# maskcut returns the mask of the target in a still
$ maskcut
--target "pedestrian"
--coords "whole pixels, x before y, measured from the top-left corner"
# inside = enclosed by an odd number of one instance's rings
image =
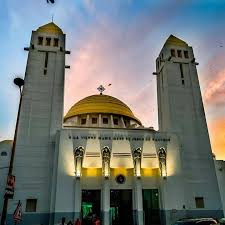
[[[66,218],[64,217],[62,217],[62,225],[65,225],[65,222]]]
[[[100,225],[100,219],[96,216],[98,215],[94,215],[93,220],[93,225]]]
[[[74,224],[75,225],[81,225],[80,219],[78,218],[77,218]]]
[[[95,225],[100,225],[100,219],[98,218],[96,218]]]

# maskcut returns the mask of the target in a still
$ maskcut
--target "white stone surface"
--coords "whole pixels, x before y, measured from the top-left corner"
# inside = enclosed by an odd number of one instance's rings
[[[217,181],[211,149],[205,115],[201,95],[196,67],[195,63],[190,62],[194,56],[192,48],[188,46],[186,47],[175,45],[165,45],[159,55],[164,55],[164,59],[167,59],[170,55],[170,49],[174,49],[187,50],[189,53],[189,59],[174,57],[169,61],[162,62],[160,67],[156,70],[158,71],[157,80],[158,109],[159,124],[159,131],[166,132],[175,132],[179,138],[180,144],[180,153],[182,172],[180,183],[183,182],[184,198],[183,204],[187,210],[197,210],[195,204],[195,197],[204,197],[205,208],[201,210],[217,210],[221,207],[221,203]],[[182,63],[183,69],[183,78],[182,78],[179,64]],[[177,184],[173,183],[173,187],[177,188]],[[165,193],[170,190],[167,186]],[[182,79],[184,79],[184,86],[182,83]]]
[[[225,161],[221,160],[217,160],[213,161],[215,162],[216,173],[218,181],[218,182],[220,193],[221,198],[222,202],[224,215],[225,215]]]

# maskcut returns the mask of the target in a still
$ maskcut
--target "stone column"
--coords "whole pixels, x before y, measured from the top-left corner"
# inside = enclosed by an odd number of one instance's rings
[[[124,128],[126,128],[124,120],[122,116],[121,117],[121,121],[123,129]]]
[[[75,219],[80,218],[81,206],[82,199],[81,198],[81,188],[80,179],[82,171],[82,165],[84,154],[84,147],[82,146],[78,146],[80,147],[76,147],[74,151],[74,159],[75,173],[74,190],[74,220],[77,220]]]
[[[139,178],[134,177],[134,181],[133,183],[134,187],[133,189],[134,193],[135,209],[135,224],[139,225],[143,225],[144,224],[143,211],[143,203],[142,188],[141,179]]]
[[[86,121],[86,125],[84,126],[89,127],[91,125],[90,116],[91,115],[87,114]]]
[[[102,125],[102,116],[103,115],[99,114],[98,122],[98,126],[101,127]]]
[[[103,178],[102,187],[102,192],[101,196],[102,202],[102,221],[103,225],[110,225],[109,217],[110,215],[109,216],[110,206],[110,180],[108,178],[104,178],[103,176],[102,180]]]
[[[110,148],[107,146],[105,146],[102,150],[102,219],[103,225],[109,225],[109,219],[110,201],[110,179],[109,181],[110,175],[110,159],[111,155]]]
[[[74,208],[74,221],[78,218],[82,217],[81,216],[81,204],[82,200],[81,197],[82,199],[81,191],[80,178],[75,178],[74,183],[74,205],[75,203]]]
[[[114,128],[114,124],[113,115],[110,115],[110,118],[111,122],[110,120],[111,124],[111,127]]]

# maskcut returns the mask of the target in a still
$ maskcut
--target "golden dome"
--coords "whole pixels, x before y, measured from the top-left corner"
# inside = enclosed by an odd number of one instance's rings
[[[63,32],[55,23],[51,22],[52,23],[49,23],[38,28],[37,31],[40,32],[46,33],[57,34],[63,34]]]
[[[170,35],[168,39],[166,40],[165,45],[172,45],[186,47],[188,46],[188,44],[182,40],[178,38],[173,35]]]
[[[128,106],[118,99],[111,96],[105,95],[93,95],[85,98],[73,105],[66,115],[64,119],[65,120],[72,117],[79,115],[85,114],[98,113],[113,114],[125,116],[133,119],[141,125],[141,123],[134,115]]]

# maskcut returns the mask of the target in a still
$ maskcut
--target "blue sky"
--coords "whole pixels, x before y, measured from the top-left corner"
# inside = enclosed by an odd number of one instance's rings
[[[153,126],[157,128],[156,82],[152,73],[155,69],[155,59],[169,35],[173,34],[184,40],[193,47],[196,58],[199,63],[198,69],[210,133],[213,149],[220,158],[225,158],[225,153],[221,149],[225,141],[225,127],[218,128],[218,124],[225,123],[225,37],[225,0],[176,1],[172,0],[89,0],[56,0],[54,5],[48,4],[43,0],[9,0],[5,1],[1,0],[0,5],[1,80],[0,85],[0,103],[2,107],[0,114],[0,140],[7,138],[12,138],[18,105],[18,91],[12,84],[13,78],[18,75],[23,76],[25,70],[27,55],[23,50],[24,46],[29,46],[31,31],[46,23],[50,22],[53,14],[55,23],[60,26],[67,35],[67,48],[73,53],[67,57],[67,64],[71,65],[71,70],[66,71],[65,104],[65,112],[78,100],[91,94],[95,94],[98,84],[112,84],[105,93],[115,96],[129,105],[137,117],[141,119],[145,126]],[[217,132],[221,133],[222,137],[217,137]]]

